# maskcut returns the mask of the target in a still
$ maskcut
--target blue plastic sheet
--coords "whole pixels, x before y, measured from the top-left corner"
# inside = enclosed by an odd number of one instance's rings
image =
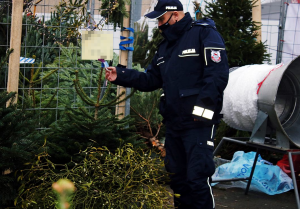
[[[294,188],[292,180],[288,175],[281,170],[281,168],[266,161],[262,159],[260,155],[259,155],[251,183],[250,189],[258,190],[265,193],[269,195],[273,195],[282,193],[290,190]],[[242,151],[237,151],[234,155],[230,163],[226,163],[216,168],[216,170],[212,178],[214,180],[227,179],[238,178],[249,177],[253,164],[255,158],[256,152],[251,152],[245,153]]]

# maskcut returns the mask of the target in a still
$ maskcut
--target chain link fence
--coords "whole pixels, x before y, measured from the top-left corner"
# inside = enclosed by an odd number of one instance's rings
[[[300,5],[298,0],[290,0],[286,1],[280,0],[263,0],[261,5],[262,9],[262,42],[265,42],[267,46],[267,52],[271,54],[271,58],[270,63],[275,64],[282,62],[286,64],[293,59],[300,55],[300,51],[295,49],[299,48],[300,42],[300,26],[299,22],[300,12],[299,8]],[[291,26],[287,27],[285,26],[290,23],[294,23]],[[283,47],[284,44],[287,44],[291,47]],[[297,11],[291,12],[292,7]],[[283,60],[284,57],[287,57],[288,59]]]
[[[20,69],[18,91],[19,94],[18,99],[23,108],[41,113],[45,111],[51,112],[52,120],[59,120],[61,111],[67,106],[73,108],[84,107],[92,110],[105,95],[107,99],[100,106],[115,98],[117,93],[116,86],[112,86],[108,96],[104,94],[108,85],[104,78],[105,70],[103,70],[101,63],[97,59],[83,60],[83,54],[82,49],[83,45],[82,34],[84,31],[103,32],[109,32],[113,36],[112,41],[113,55],[108,64],[116,66],[119,62],[120,48],[119,50],[120,37],[122,29],[123,15],[117,15],[126,13],[130,15],[129,11],[125,11],[125,1],[75,0],[67,1],[57,0],[24,0],[22,19],[22,25],[17,26],[21,31]],[[0,91],[6,91],[8,87],[9,55],[11,54],[10,47],[12,12],[13,4],[11,0],[1,1],[0,13],[1,17],[0,21],[1,31],[0,48],[1,66]],[[131,20],[140,18],[142,7],[141,1],[134,4]],[[90,44],[95,46],[100,49],[106,48],[99,43],[94,42]],[[112,102],[111,109],[117,108],[116,110],[126,103],[116,106]],[[44,128],[47,123],[40,123],[39,127]],[[132,57],[132,53],[130,53],[128,58]]]

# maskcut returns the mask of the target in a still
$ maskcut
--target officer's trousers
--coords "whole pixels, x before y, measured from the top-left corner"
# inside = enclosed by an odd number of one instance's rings
[[[212,176],[215,170],[213,159],[213,152],[214,148],[213,139],[216,128],[215,126],[207,126],[198,128],[183,130],[174,130],[167,128],[165,145],[166,151],[165,163],[166,169],[170,174],[171,182],[171,187],[174,192],[174,200],[175,208],[186,209],[211,209],[215,208],[215,204],[211,186],[210,184]]]

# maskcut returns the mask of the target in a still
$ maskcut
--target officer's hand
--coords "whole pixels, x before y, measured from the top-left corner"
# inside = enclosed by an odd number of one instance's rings
[[[106,70],[107,68],[105,76],[107,80],[111,82],[116,80],[117,76],[117,72],[115,67],[107,67]]]

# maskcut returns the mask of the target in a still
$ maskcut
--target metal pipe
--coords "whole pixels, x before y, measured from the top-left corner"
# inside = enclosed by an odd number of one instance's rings
[[[132,1],[130,7],[129,27],[132,28],[133,28],[133,14],[134,16],[133,5],[134,4]],[[132,63],[133,51],[129,51],[128,53],[127,68],[131,69],[132,67]],[[125,116],[126,116],[130,115],[130,98],[128,98],[125,103]],[[131,94],[131,88],[126,88],[126,96],[127,96]],[[129,35],[130,36],[134,36],[134,32],[133,34],[130,30]],[[128,47],[133,47],[133,43],[128,45],[130,46]]]
[[[246,142],[241,141],[230,138],[224,137],[222,139],[216,148],[213,153],[214,157],[219,151],[219,150],[223,144],[225,140],[226,141],[232,142],[240,144],[247,145]]]
[[[290,167],[292,177],[294,188],[295,197],[296,197],[297,208],[300,209],[299,195],[298,191],[296,178],[295,175],[294,167],[292,159],[292,154],[299,154],[299,152],[297,153],[293,153],[288,151],[288,156]]]
[[[255,169],[257,161],[259,155],[259,151],[260,151],[258,148],[257,150],[253,164],[249,178],[245,192],[245,196],[246,195],[248,194],[248,190],[249,190],[252,179]]]
[[[226,179],[212,180],[212,183],[218,182],[222,182],[235,181],[240,181],[249,180],[249,177],[244,177],[242,178],[236,178]]]

